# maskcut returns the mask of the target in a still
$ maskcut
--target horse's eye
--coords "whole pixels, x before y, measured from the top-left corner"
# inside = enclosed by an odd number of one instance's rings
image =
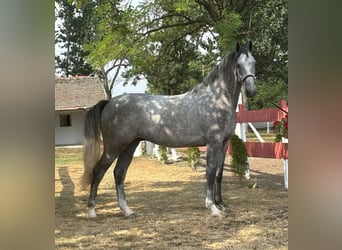
[[[237,64],[237,68],[240,69],[240,64]]]

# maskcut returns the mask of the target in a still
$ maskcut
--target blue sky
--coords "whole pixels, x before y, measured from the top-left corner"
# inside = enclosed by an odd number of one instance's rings
[[[129,84],[128,84],[125,86],[123,86],[123,81],[119,81],[114,87],[112,93],[113,97],[119,95],[126,93],[144,93],[147,88],[147,81],[145,80],[140,80],[136,86]]]

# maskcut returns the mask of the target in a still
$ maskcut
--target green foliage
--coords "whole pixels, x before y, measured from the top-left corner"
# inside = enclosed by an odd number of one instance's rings
[[[179,1],[180,0],[176,1],[175,2],[173,6],[176,12],[180,12],[178,13],[184,12],[191,11],[196,4],[196,2],[191,0],[181,0]]]
[[[167,94],[175,94],[183,92],[191,88],[202,80],[219,58],[234,48],[237,41],[245,43],[249,40],[253,41],[253,54],[256,59],[256,74],[258,81],[258,92],[261,96],[250,103],[251,107],[263,108],[268,106],[269,99],[277,102],[287,96],[287,73],[288,55],[287,36],[288,14],[287,0],[237,1],[221,1],[211,0],[207,1],[183,0],[170,1],[166,0],[143,1],[136,7],[132,7],[129,1],[76,0],[79,6],[84,6],[91,3],[96,7],[89,13],[93,35],[84,47],[88,54],[87,61],[94,67],[100,69],[105,74],[104,65],[116,60],[117,64],[113,64],[113,70],[129,65],[125,73],[126,83],[136,84],[143,75],[148,81],[149,88],[151,93]],[[116,78],[112,78],[107,89],[111,89]]]
[[[287,86],[288,78],[288,1],[284,0],[273,0],[271,1],[261,1],[257,4],[253,5],[249,8],[248,14],[242,16],[244,25],[242,29],[249,32],[249,39],[253,39],[253,48],[254,46],[253,54],[257,61],[256,68],[258,79],[265,80],[269,78],[275,78],[279,81],[283,81]]]
[[[229,13],[224,13],[224,17],[222,19],[218,21],[214,27],[214,31],[218,33],[218,47],[221,52],[221,55],[224,55],[228,53],[234,48],[235,48],[235,39],[237,32],[241,26],[242,24],[241,18],[239,14],[233,11]]]
[[[274,121],[273,124],[276,135],[275,140],[275,142],[281,142],[282,140],[282,138],[288,138],[288,115],[287,113],[285,117],[284,117],[279,121]]]
[[[84,44],[85,49],[89,52],[87,59],[93,65],[97,67],[103,67],[112,60],[119,59],[127,59],[127,55],[132,47],[134,47],[131,34],[133,33],[130,23],[135,22],[130,16],[134,14],[132,9],[128,9],[124,12],[119,9],[119,0],[116,3],[108,2],[99,3],[95,13],[97,22],[96,29],[96,36],[88,43]]]
[[[242,25],[239,31],[238,40],[253,40],[253,54],[256,60],[257,93],[253,98],[248,101],[248,108],[255,109],[273,107],[271,102],[278,103],[283,99],[287,100],[288,84],[288,1],[284,0],[274,0],[268,1],[264,0],[249,5],[241,15]]]
[[[235,173],[242,179],[245,174],[246,169],[247,171],[247,166],[248,156],[246,148],[243,142],[237,135],[233,135],[231,139],[231,144],[232,148],[231,155],[232,159],[231,164],[231,170]]]
[[[194,45],[184,39],[181,39],[175,44],[166,48],[164,54],[157,57],[153,57],[154,60],[151,60],[149,67],[145,69],[144,75],[148,82],[149,93],[171,95],[183,93],[190,89],[201,80],[201,73],[199,69],[193,69],[191,68],[198,54],[196,53]]]
[[[161,160],[163,163],[166,163],[168,159],[167,152],[167,150],[165,146],[159,146],[158,149],[158,153],[160,154]]]
[[[87,63],[85,58],[88,53],[81,46],[88,40],[91,32],[88,15],[91,11],[92,5],[88,5],[82,10],[78,10],[74,4],[68,0],[56,0],[56,2],[60,8],[57,11],[57,16],[61,21],[59,28],[55,33],[55,43],[65,50],[60,54],[55,56],[55,61],[56,73],[67,76],[84,75],[88,75],[93,72],[91,65]]]
[[[282,100],[288,100],[288,86],[284,81],[280,80],[277,78],[268,78],[270,79],[257,81],[257,93],[252,99],[248,99],[248,107],[252,110],[266,108],[274,108],[273,104],[271,103],[275,103],[277,104]]]
[[[198,147],[190,147],[186,149],[187,158],[187,162],[189,166],[190,167],[196,170],[198,165],[199,165],[200,161],[200,152]]]

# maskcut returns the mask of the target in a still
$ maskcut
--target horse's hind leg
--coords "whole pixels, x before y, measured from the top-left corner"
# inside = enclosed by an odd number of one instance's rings
[[[139,143],[138,139],[127,146],[125,150],[121,153],[120,154],[114,170],[114,176],[117,194],[119,206],[120,208],[123,212],[126,217],[132,215],[133,211],[128,207],[125,195],[124,188],[124,181],[126,176],[127,170],[132,160],[135,150]]]
[[[115,159],[117,157],[114,155],[110,155],[104,152],[103,153],[100,159],[93,170],[93,174],[90,192],[88,203],[88,213],[89,217],[96,217],[95,206],[95,198],[96,200],[98,186],[102,179],[105,173],[111,165]]]

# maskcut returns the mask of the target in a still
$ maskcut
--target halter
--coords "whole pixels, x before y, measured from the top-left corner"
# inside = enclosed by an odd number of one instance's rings
[[[242,84],[248,77],[252,77],[254,81],[256,81],[256,77],[255,76],[251,74],[247,74],[246,77],[245,75],[241,81]],[[236,76],[238,80],[239,78],[238,75],[239,77],[238,71],[237,69],[236,72]]]
[[[242,80],[243,83],[248,77],[252,77],[254,81],[256,80],[255,76],[251,74],[249,74],[245,76]]]
[[[246,77],[245,75],[241,81],[242,84],[248,77],[252,77],[254,81],[256,81],[256,77],[255,76],[251,74],[247,74]],[[237,79],[239,79],[238,69],[237,68],[235,72]]]

